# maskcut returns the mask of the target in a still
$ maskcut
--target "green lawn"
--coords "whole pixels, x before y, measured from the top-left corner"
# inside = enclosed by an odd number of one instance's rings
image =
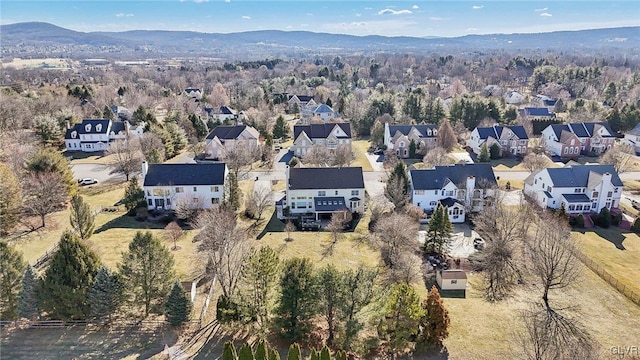
[[[637,280],[640,279],[640,238],[637,234],[626,232],[622,233],[618,227],[612,227],[608,229],[597,228],[593,231],[587,231],[583,233],[575,232],[573,234],[585,255],[596,262],[612,275],[627,286],[633,289],[636,293],[640,294],[640,285]]]

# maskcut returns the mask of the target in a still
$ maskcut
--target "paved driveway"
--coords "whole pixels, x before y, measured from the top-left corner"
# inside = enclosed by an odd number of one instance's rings
[[[93,178],[97,179],[100,183],[112,181],[124,181],[126,176],[119,174],[110,174],[111,170],[106,166],[102,164],[84,164],[72,164],[71,168],[74,178],[78,179],[87,178]]]

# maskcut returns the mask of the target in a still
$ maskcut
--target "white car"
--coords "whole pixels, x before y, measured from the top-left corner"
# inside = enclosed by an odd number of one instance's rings
[[[84,179],[79,179],[78,182],[79,185],[88,185],[97,184],[98,182],[98,180],[94,178],[82,178]]]

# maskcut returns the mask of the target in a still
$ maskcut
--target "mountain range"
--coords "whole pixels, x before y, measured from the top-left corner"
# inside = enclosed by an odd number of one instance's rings
[[[266,30],[223,34],[182,31],[140,30],[118,32],[78,32],[47,23],[37,22],[0,25],[0,40],[3,56],[15,56],[44,49],[53,55],[86,57],[90,54],[104,57],[125,55],[143,57],[153,54],[171,56],[181,55],[204,56],[214,54],[218,57],[235,57],[250,53],[257,56],[266,53],[272,55],[301,55],[313,53],[366,53],[387,52],[420,53],[447,50],[464,49],[471,50],[494,49],[517,50],[567,49],[593,51],[605,48],[630,49],[640,49],[640,27],[626,27],[571,31],[561,31],[545,33],[472,35],[451,38],[437,37],[420,38],[412,37],[360,36],[299,31],[288,31]]]

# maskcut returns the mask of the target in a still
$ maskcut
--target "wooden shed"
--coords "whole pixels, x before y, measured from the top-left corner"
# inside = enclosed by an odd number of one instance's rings
[[[436,279],[437,283],[441,290],[465,290],[467,283],[467,278],[465,270],[438,270],[436,274]]]

